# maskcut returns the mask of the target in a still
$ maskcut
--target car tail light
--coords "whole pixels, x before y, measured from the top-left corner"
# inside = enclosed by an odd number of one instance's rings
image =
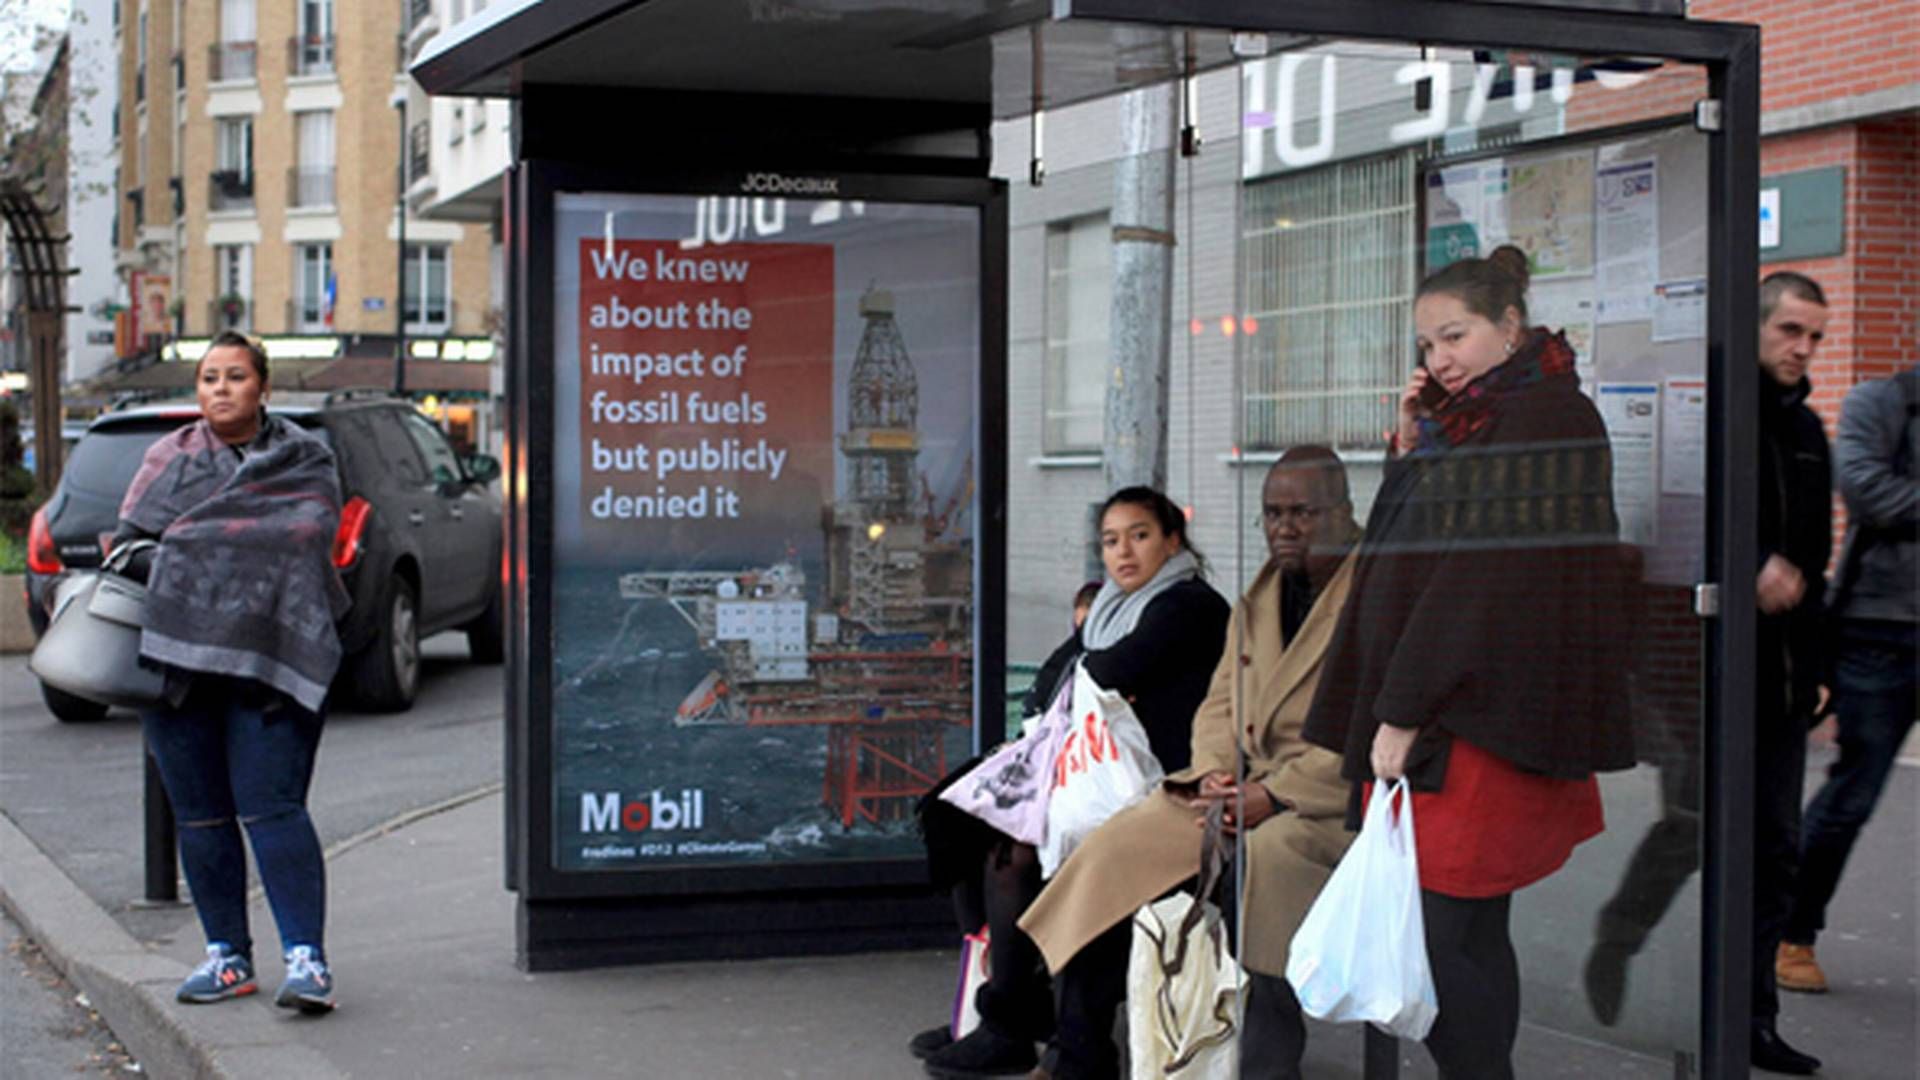
[[[355,496],[347,501],[342,510],[339,526],[333,543],[332,554],[334,564],[337,568],[346,569],[354,565],[363,550],[363,538],[372,510],[371,504],[361,497]]]
[[[44,575],[60,573],[64,568],[47,524],[45,507],[41,507],[35,511],[31,518],[28,540],[27,566],[34,573]]]

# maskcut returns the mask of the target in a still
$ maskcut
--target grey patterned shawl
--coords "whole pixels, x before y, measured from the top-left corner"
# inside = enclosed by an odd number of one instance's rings
[[[204,419],[165,436],[150,448],[121,505],[122,522],[161,540],[149,577],[141,656],[179,669],[255,680],[277,689],[309,711],[319,710],[342,656],[335,623],[351,602],[330,557],[340,515],[341,495],[334,455],[324,442],[283,419],[268,414],[257,438],[240,453],[220,439]]]

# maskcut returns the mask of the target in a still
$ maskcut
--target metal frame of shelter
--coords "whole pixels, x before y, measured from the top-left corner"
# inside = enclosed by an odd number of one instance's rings
[[[1761,36],[1757,27],[1686,20],[1678,0],[1439,0],[1054,0],[955,6],[959,33],[978,36],[1044,24],[1111,24],[1174,31],[1257,32],[1462,47],[1614,54],[1697,64],[1708,76],[1708,97],[1695,107],[1708,146],[1707,535],[1695,612],[1705,619],[1703,892],[1699,1072],[1709,1077],[1744,1076],[1748,1062],[1754,752],[1744,720],[1753,714],[1754,605],[1719,598],[1719,583],[1751,582],[1756,571],[1756,490],[1750,463],[1758,452],[1756,355]],[[550,383],[528,382],[526,357],[549,336],[551,313],[530,304],[528,283],[551,281],[551,193],[581,182],[634,191],[636,171],[597,125],[607,116],[645,116],[649,140],[697,160],[693,170],[812,169],[970,188],[987,208],[985,228],[1005,242],[1006,202],[988,179],[991,86],[967,103],[707,91],[687,84],[649,86],[641,69],[624,69],[620,86],[590,87],[572,73],[531,63],[541,50],[598,37],[600,50],[648,0],[586,0],[573,5],[531,4],[503,11],[464,39],[431,51],[412,72],[431,93],[516,94],[517,166],[509,182],[507,218],[514,331],[508,391],[515,440],[528,440],[532,415],[552,408]],[[528,826],[545,818],[530,806],[551,789],[529,780],[551,757],[532,723],[552,689],[551,628],[538,598],[552,551],[551,516],[538,510],[553,452],[535,440],[518,442],[508,474],[514,663],[509,679],[508,884],[523,890],[519,922],[521,961],[534,968],[674,956],[656,943],[584,951],[624,932],[639,909],[607,887],[564,887],[550,900],[528,899],[559,881],[530,858]],[[687,881],[674,887],[654,932],[670,934],[718,923],[732,936],[732,947],[700,954],[835,951],[923,941],[942,917],[935,905],[915,903],[897,870],[867,867],[833,882],[762,878],[760,888],[788,890],[778,899],[734,891],[754,885],[746,875],[719,894]],[[980,628],[1004,612],[1006,421],[1004,370],[983,375],[980,477]],[[986,366],[1004,362],[1006,272],[1003,256],[986,260],[985,313]],[[997,633],[976,642],[976,686],[996,686],[1003,664]],[[703,85],[728,85],[729,51],[717,47]],[[972,147],[929,151],[922,136],[971,133]],[[977,722],[990,738],[997,692],[976,696]],[[801,20],[792,32],[817,45],[820,27]],[[1383,1075],[1386,1064],[1369,1053],[1369,1076]],[[847,932],[823,931],[837,918]]]

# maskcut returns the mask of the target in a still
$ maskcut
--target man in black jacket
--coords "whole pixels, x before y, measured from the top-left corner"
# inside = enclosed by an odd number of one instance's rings
[[[1824,293],[1812,278],[1782,270],[1762,281],[1760,344],[1759,574],[1756,583],[1755,734],[1754,939],[1751,1052],[1755,1069],[1809,1076],[1821,1062],[1788,1046],[1777,1034],[1778,997],[1774,961],[1794,902],[1807,730],[1816,711],[1823,674],[1820,635],[1825,569],[1831,550],[1831,457],[1821,421],[1805,403],[1812,389],[1806,374],[1829,319]]]

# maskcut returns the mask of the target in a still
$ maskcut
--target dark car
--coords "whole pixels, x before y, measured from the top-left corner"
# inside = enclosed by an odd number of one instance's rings
[[[331,444],[339,464],[344,504],[333,555],[354,602],[339,626],[345,656],[333,695],[374,711],[395,711],[410,708],[419,686],[421,638],[450,628],[465,631],[475,663],[500,663],[504,655],[501,599],[502,537],[499,502],[488,486],[499,474],[498,461],[483,454],[461,459],[439,429],[403,400],[353,395],[315,407],[276,407],[275,414],[319,434]],[[32,519],[29,538],[28,607],[36,634],[46,631],[45,593],[56,575],[68,569],[96,567],[117,524],[119,505],[148,447],[162,436],[200,417],[190,405],[144,407],[100,416],[73,448],[53,495]],[[97,720],[107,709],[42,684],[46,704],[61,721]]]

